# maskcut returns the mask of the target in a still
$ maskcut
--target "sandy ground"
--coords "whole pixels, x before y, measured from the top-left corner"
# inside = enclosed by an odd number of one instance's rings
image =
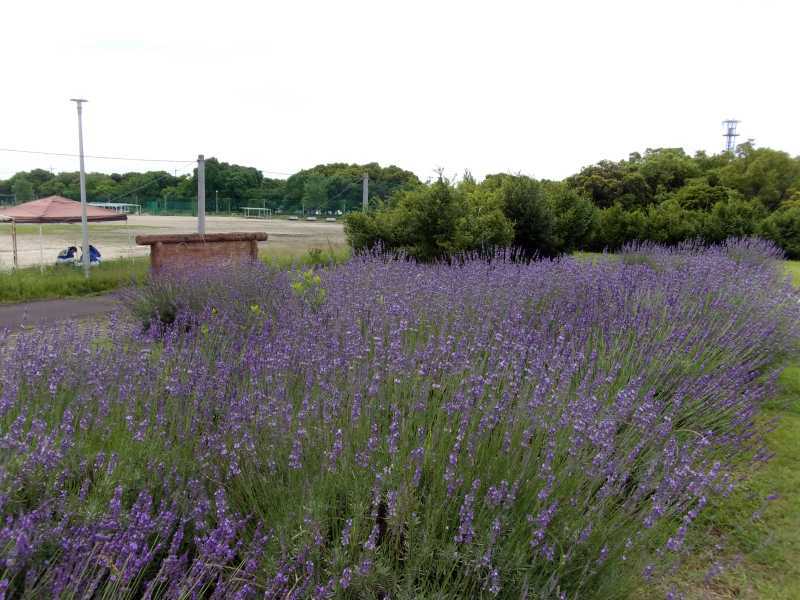
[[[246,219],[238,217],[219,217],[214,216],[206,218],[206,229],[207,233],[264,231],[269,235],[268,241],[260,244],[262,250],[278,254],[298,254],[315,247],[320,249],[337,248],[346,244],[341,222],[333,223],[322,221],[312,222],[275,219]],[[148,255],[149,247],[135,245],[134,237],[139,234],[196,233],[197,222],[195,217],[165,216],[129,216],[127,227],[124,223],[94,223],[89,225],[90,243],[97,247],[104,259]],[[40,255],[39,225],[17,225],[17,241],[20,266],[54,263],[57,255],[61,250],[71,245],[80,247],[81,233],[80,224],[43,225],[43,261]],[[9,224],[0,224],[0,269],[10,269],[12,264],[12,245]]]

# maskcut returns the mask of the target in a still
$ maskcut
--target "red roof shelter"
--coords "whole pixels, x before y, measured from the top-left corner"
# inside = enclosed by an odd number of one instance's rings
[[[44,260],[42,230],[42,224],[65,223],[76,223],[82,221],[82,208],[80,202],[59,196],[49,196],[12,207],[0,209],[0,218],[6,217],[12,221],[12,237],[14,252],[14,266],[17,267],[16,224],[39,224],[40,260],[40,265],[43,269]],[[127,215],[103,208],[87,205],[87,221],[92,222],[127,221]]]
[[[81,222],[81,202],[58,196],[51,196],[31,201],[9,208],[0,209],[0,215],[13,218],[16,223],[34,223],[38,224],[53,223],[68,223]],[[127,215],[95,206],[87,206],[87,218],[89,222],[120,221],[127,221]]]

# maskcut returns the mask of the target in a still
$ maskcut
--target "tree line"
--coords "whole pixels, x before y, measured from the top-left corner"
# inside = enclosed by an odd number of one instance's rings
[[[212,158],[206,160],[205,171],[207,208],[214,209],[216,197],[224,200],[223,207],[232,212],[247,206],[266,207],[278,212],[294,213],[298,212],[345,213],[362,207],[362,175],[368,173],[370,196],[374,202],[387,198],[400,190],[421,185],[417,176],[396,166],[382,167],[376,163],[361,165],[338,163],[322,165],[300,171],[284,179],[265,177],[259,169],[228,163]],[[123,202],[145,204],[153,201],[196,202],[197,181],[196,170],[190,175],[177,175],[165,171],[131,172],[121,174],[87,173],[86,180],[87,199],[91,202]],[[36,169],[26,172],[20,172],[6,180],[0,180],[0,195],[16,197],[16,202],[54,195],[75,199],[80,198],[79,175],[78,171],[55,174],[43,169]]]
[[[774,241],[792,258],[800,258],[800,159],[770,148],[757,148],[750,142],[740,145],[735,153],[687,155],[681,148],[649,149],[644,154],[634,153],[624,160],[599,162],[562,181],[537,180],[523,175],[495,174],[478,183],[467,173],[457,183],[441,176],[434,182],[398,192],[370,213],[348,215],[345,231],[354,248],[362,249],[381,244],[384,248],[403,251],[422,260],[431,260],[464,251],[492,251],[495,247],[513,246],[525,255],[551,256],[576,250],[616,250],[628,242],[648,240],[671,245],[690,238],[713,242],[733,237],[757,235]]]
[[[800,259],[800,157],[746,142],[732,152],[710,155],[700,151],[691,156],[679,148],[650,149],[618,161],[607,160],[588,166],[562,181],[540,180],[521,175],[493,174],[478,183],[468,172],[456,182],[440,176],[424,183],[413,173],[392,165],[331,163],[303,170],[285,179],[269,178],[255,168],[226,163],[214,158],[206,160],[207,207],[213,208],[215,196],[224,200],[225,209],[235,211],[245,206],[259,206],[286,213],[348,213],[345,231],[356,250],[380,244],[427,261],[457,252],[489,250],[499,246],[513,246],[523,253],[549,256],[576,250],[614,250],[633,240],[649,240],[670,244],[690,238],[713,242],[732,236],[759,235],[776,242],[791,257]],[[192,202],[196,197],[196,174],[177,175],[162,171],[117,174],[87,173],[87,196],[90,201],[142,202],[153,199]],[[51,194],[79,199],[79,177],[77,172],[54,173],[36,168],[0,181],[0,195],[15,195],[18,202]],[[369,213],[360,213],[362,202],[362,174],[369,174]]]

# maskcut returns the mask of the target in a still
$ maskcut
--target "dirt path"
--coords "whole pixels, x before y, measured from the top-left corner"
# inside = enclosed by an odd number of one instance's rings
[[[107,315],[118,307],[118,303],[112,294],[53,300],[46,300],[16,304],[0,305],[0,330],[15,330],[28,326],[35,327],[51,324],[62,321],[88,318]]]

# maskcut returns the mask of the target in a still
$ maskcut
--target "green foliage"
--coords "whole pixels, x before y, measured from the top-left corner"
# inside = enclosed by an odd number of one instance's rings
[[[654,196],[662,192],[668,192],[676,190],[685,185],[690,179],[699,175],[700,170],[697,164],[680,148],[667,148],[655,150],[648,149],[643,157],[634,163],[646,182],[649,189]]]
[[[290,285],[293,292],[313,309],[318,309],[325,301],[327,294],[326,290],[322,285],[321,277],[312,269],[297,272],[294,279]]]
[[[593,244],[594,249],[614,251],[628,242],[645,239],[646,217],[641,210],[626,211],[619,202],[612,206],[599,211],[597,222],[597,228]]]
[[[258,170],[209,158],[206,162],[207,209],[233,212],[244,206],[261,206],[282,212],[349,213],[344,226],[352,247],[360,250],[380,244],[389,249],[403,250],[425,261],[464,251],[486,251],[496,246],[514,245],[527,257],[537,253],[548,256],[577,249],[616,249],[627,241],[640,240],[674,243],[690,237],[712,242],[731,236],[759,234],[775,241],[792,256],[798,256],[798,224],[792,201],[800,202],[800,158],[745,142],[733,153],[687,155],[681,148],[648,149],[619,161],[603,160],[560,182],[537,181],[528,177],[504,174],[490,175],[479,184],[468,171],[457,186],[444,181],[422,184],[415,174],[392,165],[331,163],[303,170],[284,180],[266,178]],[[87,193],[90,201],[123,200],[142,203],[154,210],[192,214],[196,188],[196,175],[179,176],[159,171],[145,173],[87,174]],[[0,194],[17,193],[19,200],[55,194],[79,198],[78,172],[53,174],[40,168],[0,182]],[[369,174],[369,214],[352,214],[362,207],[362,174]]]
[[[12,190],[16,197],[17,202],[24,202],[33,199],[33,187],[30,181],[25,176],[21,176],[16,178],[12,186]]]
[[[750,141],[737,147],[737,158],[718,171],[722,184],[741,193],[746,199],[758,199],[770,211],[777,209],[782,202],[788,200],[796,190],[800,189],[800,158],[793,158],[786,153],[766,148],[755,148]]]
[[[344,228],[345,234],[350,244],[354,249],[359,251],[368,250],[374,247],[382,241],[389,241],[388,236],[382,236],[378,217],[374,215],[370,215],[363,213],[355,212],[347,215],[344,222]]]
[[[700,210],[709,211],[716,203],[726,201],[732,196],[732,192],[729,188],[719,185],[711,186],[706,178],[698,178],[689,181],[685,186],[677,190],[671,197],[675,199],[683,208],[691,210]]]
[[[513,223],[514,231],[513,245],[529,257],[537,253],[547,256],[555,255],[558,250],[556,236],[556,219],[541,182],[526,176],[501,174],[488,176],[483,185],[498,194],[505,216]]]
[[[729,199],[715,203],[711,211],[708,223],[706,238],[711,241],[721,241],[730,237],[747,237],[755,234],[759,223],[766,215],[766,210],[758,199],[746,200],[737,195],[732,195]]]
[[[794,200],[783,204],[780,209],[768,216],[759,226],[758,233],[764,238],[772,240],[783,249],[788,257],[794,259],[800,259],[800,201]]]
[[[514,237],[514,224],[504,215],[502,201],[499,195],[477,186],[473,180],[467,179],[463,186],[459,186],[464,190],[465,210],[459,225],[459,236],[462,249],[469,250],[487,251],[499,247],[505,247],[511,244]]]
[[[302,198],[301,200],[304,211],[312,211],[321,210],[326,207],[328,200],[328,180],[325,176],[313,175],[305,180]]]
[[[514,226],[504,213],[503,197],[495,190],[469,182],[455,186],[442,177],[436,182],[401,192],[393,197],[390,205],[370,214],[352,213],[345,219],[345,232],[350,243],[357,250],[369,249],[380,243],[388,250],[400,250],[420,260],[428,261],[443,258],[456,253],[468,251],[488,252],[495,247],[506,247],[514,239]]]
[[[642,239],[667,244],[675,244],[684,240],[702,237],[705,231],[707,218],[704,212],[684,209],[675,199],[665,201],[658,205],[648,207],[646,214],[646,225]]]
[[[589,199],[562,184],[553,184],[548,191],[548,196],[555,219],[554,233],[555,245],[559,252],[569,253],[579,248],[588,248],[598,220],[598,210]]]
[[[8,272],[0,272],[0,302],[21,302],[49,298],[57,298],[86,295],[104,292],[142,281],[146,275],[149,268],[149,259],[119,259],[103,261],[98,267],[93,267],[89,279],[85,278],[83,270],[70,265],[58,265],[48,266],[43,269],[36,267],[30,267]]]
[[[359,209],[362,205],[362,178],[365,173],[369,175],[369,205],[374,206],[377,202],[386,200],[394,194],[420,186],[420,180],[412,173],[394,166],[382,167],[376,163],[362,164],[331,163],[300,171],[289,177],[285,182],[284,193],[277,208],[291,212],[300,211],[306,201],[312,203],[304,208],[332,212],[338,211],[347,212]]]
[[[441,178],[432,185],[406,192],[400,195],[396,211],[398,219],[398,241],[400,246],[411,255],[422,260],[431,260],[444,257],[464,249],[464,243],[459,226],[466,212],[462,196],[448,181]]]

